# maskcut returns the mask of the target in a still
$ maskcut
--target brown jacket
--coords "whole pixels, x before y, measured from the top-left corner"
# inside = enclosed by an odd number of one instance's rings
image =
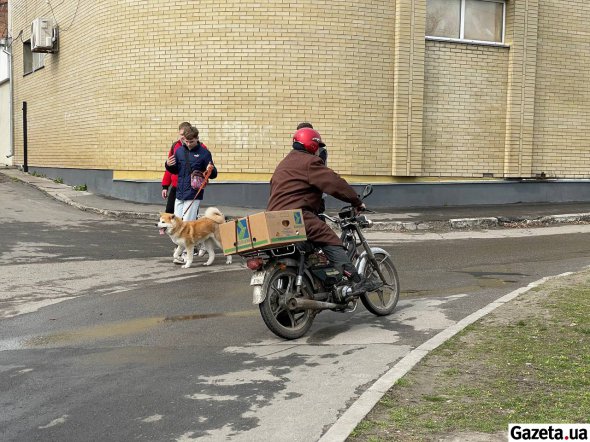
[[[320,158],[306,152],[293,149],[277,166],[270,182],[271,190],[267,211],[294,209],[302,209],[308,239],[319,245],[342,245],[341,241],[332,229],[317,216],[322,204],[322,193],[326,193],[356,207],[362,204],[362,202],[352,187],[334,171],[324,165]]]

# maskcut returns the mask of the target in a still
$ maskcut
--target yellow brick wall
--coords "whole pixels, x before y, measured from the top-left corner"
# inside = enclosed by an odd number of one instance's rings
[[[590,15],[590,4],[579,0],[507,1],[507,48],[421,40],[424,26],[426,0],[348,0],[257,1],[117,0],[52,2],[53,10],[45,0],[13,0],[12,36],[23,34],[14,43],[15,164],[23,164],[22,101],[28,102],[29,162],[31,166],[113,170],[122,175],[150,178],[161,176],[164,158],[179,122],[188,120],[200,127],[202,140],[210,146],[223,179],[266,180],[279,160],[290,150],[290,138],[298,121],[311,120],[322,133],[330,151],[329,164],[340,173],[384,183],[396,176],[479,178],[485,173],[515,177],[541,173],[564,178],[590,177],[589,131],[590,103],[587,19]],[[45,56],[45,68],[23,77],[22,40],[30,37],[30,22],[37,17],[55,17],[60,25],[60,53]]]
[[[45,1],[13,0],[12,5],[12,35],[16,37],[13,43],[14,103],[16,164],[22,164],[23,135],[22,130],[22,102],[26,100],[28,108],[28,164],[52,167],[107,168],[109,164],[102,151],[102,142],[98,132],[101,124],[100,103],[103,99],[104,84],[97,74],[102,66],[100,43],[100,28],[93,23],[101,21],[102,8],[96,2],[82,1],[71,28],[67,29],[74,16],[76,2],[63,2],[55,8],[57,18],[64,29],[62,33],[63,51],[54,55],[45,55],[44,68],[23,77],[23,41],[30,38],[32,20],[37,17],[53,17],[49,6]]]
[[[395,21],[393,25],[395,29],[394,60],[394,102],[392,160],[392,175],[411,177],[420,176],[422,171],[422,148],[423,114],[425,33],[426,1],[401,0],[396,2]]]
[[[502,176],[503,167],[506,108],[506,93],[508,48],[435,41],[426,41],[425,66],[423,152],[423,176],[438,177],[482,177],[484,173],[493,173],[495,177]]]
[[[532,172],[534,109],[534,98],[535,94],[538,20],[538,0],[528,0],[524,2],[508,2],[506,18],[507,26],[506,40],[510,47],[508,62],[505,151],[504,160],[504,177],[518,178],[531,176]]]
[[[533,173],[545,172],[549,177],[590,178],[590,68],[588,22],[590,15],[590,3],[585,1],[545,0],[539,3],[536,92],[534,104],[535,114],[534,128]]]
[[[79,10],[69,29],[78,2],[57,2],[53,11],[62,29],[59,54],[45,56],[45,69],[22,77],[22,43],[15,44],[15,109],[25,100],[29,108],[29,164],[33,166],[161,171],[167,150],[181,121],[187,120],[197,125],[221,172],[236,173],[271,173],[279,160],[290,150],[290,138],[298,121],[309,120],[322,132],[330,152],[330,166],[342,174],[391,175],[393,69],[392,60],[394,3],[386,0],[336,2],[328,0],[311,0],[296,2],[226,0],[178,1],[80,0]],[[36,16],[53,16],[45,0],[14,0],[14,36],[23,28],[25,39],[29,36],[30,23]],[[16,111],[16,163],[22,163],[22,127],[20,111]],[[355,161],[348,160],[354,150]]]

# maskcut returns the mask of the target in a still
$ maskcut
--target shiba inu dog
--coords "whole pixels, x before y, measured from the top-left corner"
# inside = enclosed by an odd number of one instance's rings
[[[159,222],[157,224],[161,235],[168,234],[170,238],[177,246],[174,252],[173,258],[173,262],[178,263],[182,263],[181,257],[184,250],[186,250],[186,261],[182,267],[189,268],[192,264],[193,259],[194,247],[197,243],[202,243],[208,254],[208,261],[202,265],[208,266],[211,265],[215,257],[214,248],[214,244],[221,248],[219,230],[219,225],[225,222],[224,216],[216,207],[211,207],[206,210],[204,216],[194,221],[184,221],[180,218],[172,214],[166,213],[161,213]],[[231,264],[232,260],[232,256],[227,256],[226,264]]]

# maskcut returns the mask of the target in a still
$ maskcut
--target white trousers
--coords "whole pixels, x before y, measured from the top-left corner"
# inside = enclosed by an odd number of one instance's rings
[[[181,218],[185,221],[191,221],[196,219],[197,217],[201,200],[197,199],[193,200],[182,200],[176,199],[175,202],[174,215]],[[187,212],[186,208],[190,206]],[[186,214],[184,213],[186,210]]]

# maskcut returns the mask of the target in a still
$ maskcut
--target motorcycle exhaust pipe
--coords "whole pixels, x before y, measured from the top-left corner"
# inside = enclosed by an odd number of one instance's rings
[[[297,298],[293,298],[289,301],[288,305],[290,310],[299,309],[304,309],[321,310],[338,308],[342,308],[342,305],[333,303],[313,300]]]

